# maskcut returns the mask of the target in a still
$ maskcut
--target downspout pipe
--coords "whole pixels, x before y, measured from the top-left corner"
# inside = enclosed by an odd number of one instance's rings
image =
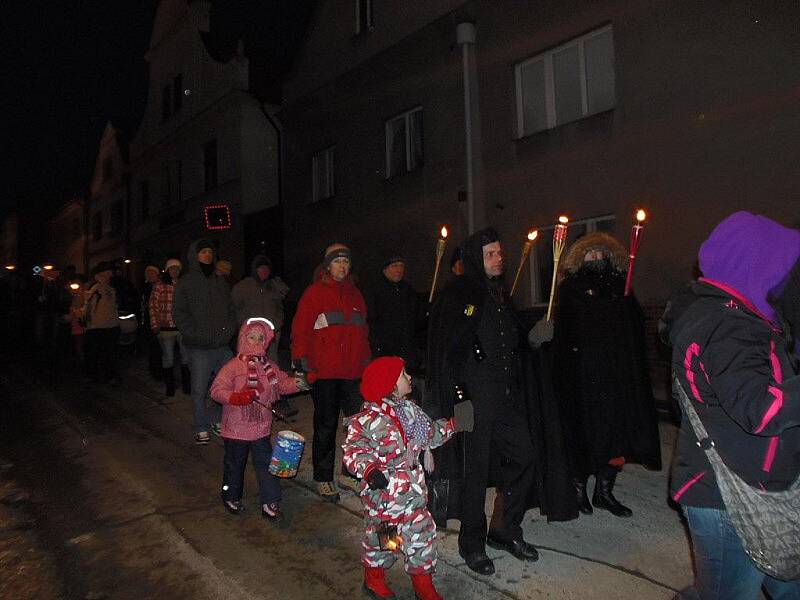
[[[267,120],[274,129],[276,134],[277,166],[278,205],[283,205],[283,165],[284,159],[283,155],[282,128],[280,124],[274,116],[267,110],[265,102],[259,101],[259,107]]]
[[[457,43],[462,49],[462,59],[464,95],[465,140],[466,164],[467,210],[468,234],[471,235],[475,230],[475,209],[474,186],[473,151],[472,112],[471,94],[470,63],[469,59],[470,47],[475,45],[476,37],[474,23],[464,22],[457,25]]]

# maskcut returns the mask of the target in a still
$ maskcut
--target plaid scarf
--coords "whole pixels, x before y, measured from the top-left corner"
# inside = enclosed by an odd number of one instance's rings
[[[237,358],[247,364],[247,388],[256,390],[260,396],[265,390],[259,379],[259,365],[265,373],[268,383],[273,386],[278,383],[277,375],[272,365],[267,363],[266,355],[238,354]],[[257,401],[251,404],[241,407],[244,410],[247,421],[252,422],[263,420],[263,408],[266,406]]]
[[[434,467],[432,454],[429,446],[430,442],[432,425],[431,418],[411,400],[403,398],[404,399],[393,399],[395,413],[405,433],[407,459],[412,468],[418,464],[416,453],[420,450],[424,451],[424,467],[427,472],[432,472]],[[418,450],[414,450],[415,445]]]

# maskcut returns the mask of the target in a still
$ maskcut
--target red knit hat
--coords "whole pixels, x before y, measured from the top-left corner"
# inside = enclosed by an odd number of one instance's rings
[[[394,388],[400,375],[404,368],[405,364],[402,358],[394,356],[384,356],[373,360],[365,369],[363,373],[360,388],[361,393],[365,400],[372,402],[376,402],[388,396]]]

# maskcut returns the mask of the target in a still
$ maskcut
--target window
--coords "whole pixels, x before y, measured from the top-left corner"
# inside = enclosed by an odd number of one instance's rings
[[[179,74],[174,77],[172,86],[173,96],[172,112],[177,113],[181,109],[182,105],[183,91],[182,76],[183,75]]]
[[[150,194],[149,183],[146,179],[140,182],[140,215],[142,223],[149,218],[150,212]]]
[[[535,245],[530,257],[531,297],[533,305],[539,305],[548,303],[552,280],[553,268],[552,239],[553,226],[539,227],[539,240]],[[571,244],[582,236],[599,231],[613,233],[615,219],[615,215],[606,215],[598,217],[570,222],[564,254],[568,251]]]
[[[166,120],[166,119],[170,117],[172,113],[172,96],[171,85],[166,85],[162,90],[162,119]]]
[[[390,178],[396,175],[414,170],[423,164],[423,121],[422,106],[386,121],[386,177]]]
[[[102,239],[103,229],[103,225],[102,212],[100,211],[95,213],[92,220],[92,237],[93,241],[97,241]]]
[[[102,180],[105,182],[110,180],[113,176],[113,161],[110,157],[103,160],[102,169]]]
[[[613,29],[610,25],[580,37],[554,49],[517,64],[515,68],[518,137],[522,137],[613,108],[615,104],[615,87]]]
[[[334,158],[334,147],[329,147],[314,154],[312,158],[312,178],[313,202],[317,202],[321,200],[333,197],[335,193]]]
[[[111,205],[110,226],[110,236],[115,237],[121,237],[123,226],[123,205],[121,201],[116,201]]]
[[[355,0],[355,31],[357,35],[372,30],[374,26],[373,19],[373,4],[372,0]]]
[[[204,188],[206,192],[217,187],[218,183],[218,159],[217,140],[208,141],[203,147],[204,181]]]

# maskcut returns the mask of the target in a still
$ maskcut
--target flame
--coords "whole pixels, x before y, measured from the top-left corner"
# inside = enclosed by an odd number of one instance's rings
[[[533,241],[538,237],[538,230],[531,230],[527,235],[527,239],[532,242]]]
[[[559,224],[566,225],[569,221],[568,217],[564,215],[562,215],[558,217]]]
[[[447,238],[448,234],[448,231],[446,226],[442,226],[441,231],[440,229],[440,234],[443,239]]]
[[[9,264],[5,266],[6,271],[7,270],[12,271],[16,269],[16,266],[12,264]]]
[[[642,223],[646,218],[646,213],[643,209],[639,209],[636,213],[636,220],[640,223]]]
[[[123,260],[124,264],[131,264],[132,260],[130,258],[126,258]]]
[[[43,269],[48,271],[54,269],[54,266],[51,264],[45,264],[44,266],[43,264]]]
[[[68,285],[71,290],[76,290],[80,289],[80,285],[77,283],[72,283]]]

